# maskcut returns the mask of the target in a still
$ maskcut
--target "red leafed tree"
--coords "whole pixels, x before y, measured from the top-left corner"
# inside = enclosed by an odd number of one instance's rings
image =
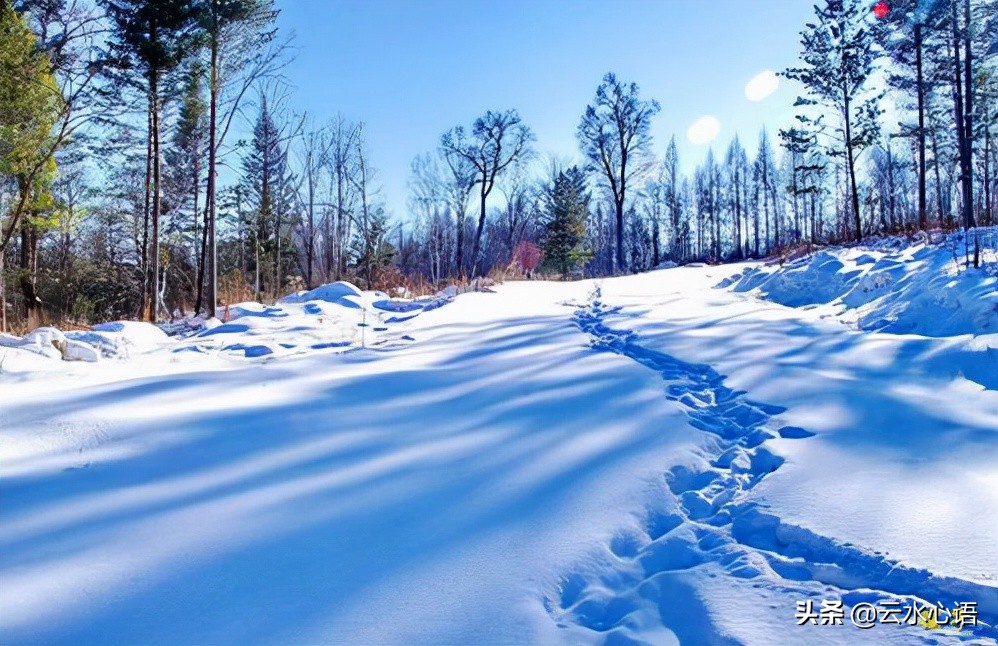
[[[536,244],[526,241],[522,241],[516,245],[513,251],[513,262],[530,278],[532,273],[540,263],[543,255],[542,251]]]

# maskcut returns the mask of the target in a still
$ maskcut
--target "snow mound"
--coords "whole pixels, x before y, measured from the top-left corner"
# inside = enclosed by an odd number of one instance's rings
[[[225,323],[210,319],[201,328],[189,334],[173,352],[178,353],[222,354],[226,356],[253,359],[307,354],[322,350],[342,351],[353,347],[381,345],[399,337],[392,328],[428,311],[438,308],[452,300],[439,295],[415,300],[393,299],[381,291],[362,291],[350,283],[336,282],[286,296],[271,306],[253,302],[230,305]]]
[[[339,302],[343,297],[359,297],[363,296],[361,290],[351,283],[343,281],[339,281],[322,285],[314,289],[307,291],[300,291],[279,300],[278,304],[293,303],[303,303],[311,301],[323,301],[333,303]]]
[[[288,316],[288,312],[280,307],[274,306],[269,306],[256,302],[244,302],[229,306],[226,310],[228,320],[246,317],[279,318]]]
[[[53,327],[42,327],[34,330],[22,338],[4,334],[0,335],[0,347],[26,351],[50,359],[59,359],[67,361],[75,361],[96,362],[101,354],[96,347],[88,343],[73,338],[74,332],[65,333]]]
[[[143,354],[155,351],[171,341],[170,336],[160,328],[150,323],[134,321],[116,321],[92,326],[90,331],[70,331],[65,333],[66,338],[74,342],[88,345],[105,358],[126,358],[136,354]]]
[[[907,247],[906,241],[892,238],[859,247],[831,247],[782,265],[774,263],[754,266],[717,284],[718,288],[729,288],[736,292],[750,292],[764,299],[791,307],[828,306],[834,314],[863,330],[940,337],[967,334],[990,334],[998,331],[998,227],[980,232],[983,263],[978,269],[966,264],[967,246],[964,233],[950,234],[935,242],[923,242]]]

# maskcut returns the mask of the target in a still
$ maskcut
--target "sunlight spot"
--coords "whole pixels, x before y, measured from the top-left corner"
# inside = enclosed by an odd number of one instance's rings
[[[778,88],[779,82],[778,78],[774,72],[770,70],[765,70],[749,80],[745,87],[745,94],[748,99],[755,102],[761,101],[768,97]]]
[[[709,115],[705,115],[696,120],[688,129],[687,134],[689,141],[695,145],[704,145],[709,143],[715,139],[720,131],[720,125],[718,121],[715,117]]]

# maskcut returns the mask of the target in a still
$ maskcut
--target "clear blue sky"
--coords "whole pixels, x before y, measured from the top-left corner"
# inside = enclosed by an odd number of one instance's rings
[[[714,115],[722,128],[712,147],[720,154],[736,131],[752,153],[759,129],[766,124],[775,138],[776,129],[787,124],[798,89],[782,78],[778,91],[759,103],[745,99],[744,85],[761,70],[780,70],[795,63],[799,51],[798,32],[813,13],[811,0],[496,0],[278,0],[280,28],[296,34],[297,58],[285,71],[293,88],[288,106],[324,122],[340,111],[347,119],[364,121],[373,164],[378,168],[388,208],[395,218],[404,215],[410,162],[415,155],[434,149],[444,131],[457,124],[468,124],[487,109],[516,108],[537,136],[536,149],[542,154],[577,159],[576,126],[604,73],[611,70],[624,80],[638,82],[643,97],[658,99],[663,109],[652,125],[656,151],[661,153],[674,133],[686,168],[700,162],[708,147],[692,145],[685,136],[688,126],[702,115]]]

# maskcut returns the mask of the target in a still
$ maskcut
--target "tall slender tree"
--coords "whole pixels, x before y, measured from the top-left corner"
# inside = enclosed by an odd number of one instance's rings
[[[625,203],[629,195],[629,189],[648,171],[652,159],[650,155],[651,136],[650,131],[652,117],[659,112],[660,106],[656,100],[645,101],[639,98],[639,89],[636,83],[623,83],[612,73],[607,73],[598,88],[593,103],[587,106],[577,130],[579,142],[591,170],[605,177],[614,204],[616,231],[616,271],[626,271],[623,242]]]
[[[273,9],[273,0],[196,0],[200,36],[206,43],[208,51],[209,131],[205,217],[206,244],[201,254],[207,259],[200,264],[207,266],[207,309],[209,315],[214,315],[218,299],[216,185],[220,150],[243,98],[254,82],[275,72],[280,51],[268,48],[276,33],[273,25],[278,12]],[[222,105],[225,90],[230,90],[227,105]],[[200,310],[200,297],[196,306]]]
[[[479,187],[480,210],[473,244],[471,260],[471,272],[474,276],[479,268],[479,252],[486,216],[486,200],[495,186],[497,179],[513,164],[532,154],[531,144],[534,139],[533,133],[522,121],[516,110],[497,111],[489,110],[483,116],[476,119],[468,136],[462,126],[458,126],[444,134],[441,139],[441,147],[446,158],[461,158],[475,169],[475,184]],[[452,167],[460,163],[454,159]]]
[[[801,67],[787,69],[783,73],[786,77],[800,81],[812,98],[798,98],[798,105],[819,105],[834,111],[839,118],[840,126],[831,150],[845,157],[854,226],[854,235],[857,240],[862,238],[862,232],[856,164],[859,154],[874,142],[879,132],[879,101],[882,93],[869,91],[868,82],[875,69],[877,54],[871,32],[866,25],[869,13],[864,0],[825,0],[824,6],[815,7],[816,21],[809,24],[801,33]]]
[[[148,123],[148,172],[146,182],[150,192],[151,251],[148,251],[149,263],[144,316],[153,322],[158,314],[160,270],[159,247],[159,232],[162,192],[161,177],[161,122],[164,97],[162,83],[166,74],[176,69],[195,50],[196,36],[194,28],[196,13],[192,0],[105,0],[109,15],[114,25],[114,39],[111,44],[113,50],[121,56],[126,66],[137,71],[144,78],[147,101]]]

